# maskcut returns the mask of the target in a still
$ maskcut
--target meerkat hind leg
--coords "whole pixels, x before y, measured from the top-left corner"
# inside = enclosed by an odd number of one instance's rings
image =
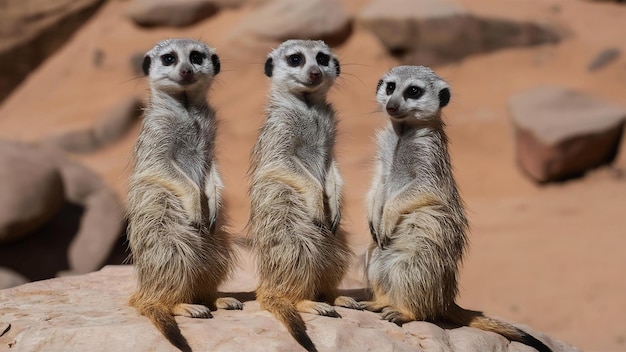
[[[243,308],[243,303],[238,300],[238,299],[231,297],[221,297],[216,299],[215,303],[216,307],[220,309],[233,310],[242,310]]]
[[[300,312],[308,313],[338,318],[341,318],[341,315],[330,305],[326,303],[321,302],[317,302],[309,300],[302,300],[296,303],[296,309]]]
[[[203,305],[198,304],[194,304],[180,303],[172,308],[172,314],[175,315],[184,316],[193,318],[197,318],[208,319],[213,317],[209,308]]]

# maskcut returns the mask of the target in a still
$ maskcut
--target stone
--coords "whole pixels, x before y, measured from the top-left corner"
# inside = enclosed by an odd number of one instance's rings
[[[509,101],[510,111],[516,139],[516,156],[518,164],[525,173],[538,182],[559,181],[582,175],[587,171],[602,165],[611,163],[617,154],[623,132],[626,115],[625,109],[579,91],[557,87],[537,87],[512,97]]]
[[[351,19],[339,0],[275,0],[262,3],[249,15],[242,20],[232,31],[227,40],[228,45],[224,46],[240,55],[256,54],[263,55],[287,39],[306,39],[323,40],[330,46],[337,46],[348,38],[352,30]]]
[[[119,259],[119,246],[124,246],[120,239],[124,232],[124,207],[118,197],[98,175],[58,150],[41,148],[35,145],[0,140],[0,211],[0,238],[12,239],[0,242],[0,267],[5,266],[32,280],[46,279],[58,275],[74,275],[98,270],[109,261],[114,251]],[[5,236],[8,222],[10,230],[17,228],[14,224],[20,224],[20,238],[12,232]],[[45,219],[39,220],[34,216],[44,212]],[[23,208],[15,210],[15,203]],[[53,186],[48,185],[52,179]]]
[[[64,187],[61,175],[56,166],[44,152],[24,144],[0,141],[0,244],[15,241],[37,229],[52,218],[58,211],[64,203]]]
[[[141,116],[143,103],[137,96],[132,96],[123,100],[105,112],[98,122],[92,127],[80,130],[69,131],[46,137],[43,142],[46,145],[61,149],[66,151],[78,153],[90,153],[116,141],[132,128]]]
[[[604,67],[617,60],[621,55],[621,51],[617,48],[609,48],[604,50],[597,54],[593,60],[589,63],[588,68],[587,66],[588,71],[596,71]]]
[[[454,0],[426,0],[422,1],[402,0],[373,0],[358,13],[356,21],[375,34],[391,54],[399,57],[404,64],[421,65],[428,66],[456,62],[470,55],[485,53],[508,47],[530,46],[545,43],[556,43],[560,38],[556,31],[535,23],[511,21],[493,18],[480,18],[470,13]]]
[[[132,0],[129,5],[127,14],[137,25],[147,27],[159,26],[180,27],[187,26],[214,15],[219,9],[218,5],[213,1],[207,0]]]
[[[142,114],[142,107],[143,105],[141,99],[136,96],[131,96],[120,102],[108,111],[103,116],[94,127],[94,135],[100,146],[107,145],[118,140],[121,137],[136,123]]]
[[[104,1],[100,0],[5,0],[0,3],[0,76],[0,102],[31,72],[42,62],[64,44],[68,38],[90,18]]]
[[[176,351],[152,324],[128,305],[128,299],[136,284],[132,266],[108,266],[99,271],[84,275],[40,281],[0,291],[0,317],[10,328],[0,339],[0,348],[19,351]],[[428,322],[410,322],[401,327],[381,319],[377,313],[336,308],[343,318],[339,319],[308,314],[303,314],[310,336],[320,351],[483,351],[488,350],[517,352],[530,351],[526,345],[509,341],[500,335],[467,327],[444,329]],[[241,283],[231,282],[222,288],[236,289],[231,294],[243,300],[245,305],[243,311],[216,310],[213,319],[199,319],[176,317],[179,327],[194,351],[300,351],[300,347],[281,324],[269,312],[262,310],[250,292],[237,291]],[[555,352],[579,350],[524,327],[528,331],[548,345]]]

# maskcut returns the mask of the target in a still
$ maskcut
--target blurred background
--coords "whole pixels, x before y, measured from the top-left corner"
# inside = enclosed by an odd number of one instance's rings
[[[123,214],[131,152],[137,136],[148,89],[139,67],[144,53],[160,40],[177,36],[203,40],[217,49],[223,65],[208,97],[221,121],[217,140],[218,160],[226,186],[225,196],[234,236],[244,236],[248,212],[246,171],[250,152],[262,122],[268,83],[262,69],[267,53],[285,39],[325,39],[341,60],[342,74],[329,96],[339,114],[338,162],[345,181],[345,229],[350,233],[354,252],[361,257],[370,242],[364,208],[375,148],[374,133],[388,122],[374,102],[376,83],[387,70],[399,64],[429,65],[452,86],[452,102],[444,111],[455,174],[471,223],[470,245],[461,274],[460,305],[527,326],[587,351],[626,351],[626,252],[626,159],[622,138],[626,111],[626,5],[613,1],[569,0],[307,0],[0,0],[0,289],[26,282],[93,271],[107,264],[122,264],[127,258]],[[233,280],[252,290],[255,286],[251,263],[245,259]],[[343,283],[347,287],[364,287],[358,262]]]

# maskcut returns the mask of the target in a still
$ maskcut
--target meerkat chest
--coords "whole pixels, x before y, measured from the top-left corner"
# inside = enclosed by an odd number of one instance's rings
[[[423,168],[424,163],[422,158],[425,152],[425,147],[409,139],[398,138],[392,156],[389,160],[387,167],[389,190],[392,194],[401,190],[407,185],[421,178],[428,177],[428,171]]]
[[[295,126],[295,135],[294,152],[302,164],[322,182],[325,178],[325,174],[330,164],[332,157],[332,150],[334,142],[334,131],[326,124],[316,119],[312,119],[305,124],[299,124]]]
[[[210,159],[211,138],[211,134],[201,122],[196,120],[190,120],[182,122],[176,132],[173,153],[174,160],[180,169],[193,181],[200,187],[202,186]]]

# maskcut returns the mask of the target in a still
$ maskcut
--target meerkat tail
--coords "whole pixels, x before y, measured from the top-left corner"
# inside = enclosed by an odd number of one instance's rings
[[[468,326],[497,333],[512,341],[520,342],[534,348],[540,352],[553,352],[550,348],[538,339],[516,327],[510,324],[485,316],[480,312],[468,310],[462,308],[454,304],[445,320],[451,323],[461,325]]]
[[[275,316],[279,320],[280,320],[297,342],[309,352],[318,352],[316,347],[306,332],[306,326],[300,314],[297,310],[295,304],[283,298],[275,297],[264,300],[263,301],[265,308]]]
[[[174,317],[168,308],[163,305],[151,305],[143,308],[141,313],[150,319],[157,328],[168,340],[173,345],[183,352],[191,352],[192,350],[186,339],[182,334]]]

